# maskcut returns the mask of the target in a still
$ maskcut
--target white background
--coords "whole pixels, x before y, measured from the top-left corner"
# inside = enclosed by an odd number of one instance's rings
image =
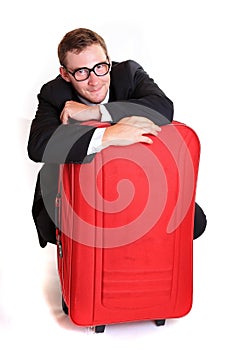
[[[127,1],[59,1],[42,0],[38,2],[23,0],[19,1],[9,1],[1,7],[1,54],[0,58],[1,84],[1,214],[0,275],[0,340],[2,349],[39,349],[52,347],[56,349],[93,347],[99,349],[143,349],[147,348],[178,349],[225,348],[236,349],[235,330],[236,295],[235,280],[236,255],[235,202],[236,195],[235,186],[235,82],[236,74],[235,35],[236,31],[234,1],[203,0]],[[145,322],[108,326],[104,334],[92,334],[86,329],[75,326],[62,312],[60,306],[60,289],[56,266],[55,246],[40,249],[31,215],[31,208],[36,176],[40,165],[28,160],[26,149],[30,123],[34,116],[37,105],[37,94],[42,84],[58,75],[57,46],[63,35],[76,27],[88,27],[102,35],[106,41],[113,60],[133,59],[139,62],[173,101],[175,105],[175,120],[185,122],[196,131],[201,141],[202,149],[198,183],[197,200],[208,216],[208,225],[204,236],[194,242],[194,301],[192,311],[184,318],[167,322],[166,326],[158,328],[151,322]]]

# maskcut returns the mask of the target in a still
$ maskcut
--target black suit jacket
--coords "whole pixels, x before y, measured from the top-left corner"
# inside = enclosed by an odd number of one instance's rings
[[[33,161],[45,163],[39,173],[36,185],[32,211],[38,234],[40,244],[43,248],[48,242],[55,243],[54,207],[54,203],[57,190],[58,168],[59,164],[64,163],[82,163],[86,158],[88,146],[96,127],[83,125],[77,122],[66,125],[62,125],[60,121],[60,115],[67,100],[71,100],[80,102],[80,98],[70,83],[68,83],[59,76],[43,86],[38,96],[38,106],[36,114],[31,126],[28,144],[28,152],[29,156]],[[122,117],[133,115],[138,115],[145,116],[159,125],[163,125],[172,121],[173,117],[173,103],[158,86],[148,75],[139,64],[130,60],[119,63],[112,62],[109,103],[104,105],[110,113],[114,123],[118,122]]]

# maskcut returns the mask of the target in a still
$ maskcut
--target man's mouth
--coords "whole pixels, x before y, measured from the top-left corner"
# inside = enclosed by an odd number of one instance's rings
[[[97,88],[89,90],[89,93],[97,93],[101,91],[102,87],[98,87],[100,88]]]

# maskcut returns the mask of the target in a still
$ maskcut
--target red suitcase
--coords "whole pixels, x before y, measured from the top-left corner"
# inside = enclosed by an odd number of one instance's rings
[[[110,147],[96,154],[90,162],[82,164],[66,164],[60,166],[59,190],[56,202],[58,227],[57,232],[58,258],[58,266],[63,298],[63,309],[77,325],[95,327],[95,332],[103,332],[106,324],[143,320],[154,320],[157,325],[163,325],[166,319],[182,317],[190,311],[192,304],[193,269],[192,252],[195,193],[200,151],[200,144],[197,136],[193,130],[184,124],[173,122],[172,124],[164,126],[158,137],[152,137],[153,145],[139,144],[122,147]]]

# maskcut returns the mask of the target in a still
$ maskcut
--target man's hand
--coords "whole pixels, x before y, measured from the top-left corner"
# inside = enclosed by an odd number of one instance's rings
[[[149,134],[157,136],[161,129],[158,125],[155,124],[150,120],[144,117],[134,116],[126,117],[122,119],[116,124],[106,128],[103,136],[102,143],[102,147],[115,146],[121,146],[130,145],[135,143],[142,142],[150,144],[154,141],[149,137],[143,135]]]
[[[76,120],[82,122],[82,121],[95,120],[99,121],[101,117],[99,106],[88,106],[84,104],[78,102],[72,101],[67,101],[65,104],[64,108],[61,113],[60,118],[62,124],[68,124],[69,117]]]

